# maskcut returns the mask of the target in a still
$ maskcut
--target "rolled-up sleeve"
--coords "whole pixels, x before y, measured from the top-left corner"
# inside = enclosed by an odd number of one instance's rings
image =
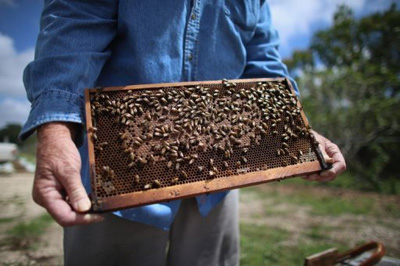
[[[83,102],[84,88],[93,87],[106,61],[110,55],[109,48],[117,32],[117,24],[116,20],[119,1],[113,0],[92,1],[86,0],[53,0],[45,2],[41,18],[40,32],[37,41],[34,60],[25,69],[23,78],[28,98],[31,103],[31,110],[27,121],[20,134],[21,140],[25,139],[40,125],[48,122],[59,121],[82,123],[83,119]]]
[[[272,25],[271,20],[271,15],[268,1],[264,1],[260,8],[259,19],[252,40],[246,45],[247,59],[246,66],[241,78],[262,78],[269,77],[273,78],[278,77],[289,77],[288,71],[286,66],[282,61],[278,50],[279,44],[279,37],[278,33]],[[290,80],[298,96],[299,93],[296,82],[290,78]]]

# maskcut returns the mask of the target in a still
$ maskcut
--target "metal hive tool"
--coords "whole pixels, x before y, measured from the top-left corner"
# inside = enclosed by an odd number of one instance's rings
[[[257,184],[320,171],[331,167],[325,161],[311,132],[307,120],[288,80],[284,78],[258,79],[172,83],[118,87],[100,88],[86,90],[86,114],[92,194],[93,211],[102,212],[176,199]]]

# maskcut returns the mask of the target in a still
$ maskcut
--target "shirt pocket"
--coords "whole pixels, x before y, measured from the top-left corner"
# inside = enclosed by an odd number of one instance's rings
[[[251,35],[254,31],[258,20],[260,9],[260,0],[225,0],[224,7],[225,14],[234,25],[235,27],[240,33],[243,37],[248,37],[243,35]]]

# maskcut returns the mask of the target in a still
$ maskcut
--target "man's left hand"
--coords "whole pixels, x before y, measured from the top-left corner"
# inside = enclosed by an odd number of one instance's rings
[[[333,143],[325,137],[314,131],[312,131],[315,137],[319,144],[319,147],[322,153],[333,160],[332,168],[323,171],[319,173],[311,174],[303,178],[309,181],[317,181],[326,182],[335,180],[337,176],[346,170],[346,165],[345,160],[340,150],[337,145]]]

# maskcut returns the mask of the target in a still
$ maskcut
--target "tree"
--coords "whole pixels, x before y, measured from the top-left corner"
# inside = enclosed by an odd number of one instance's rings
[[[6,126],[0,129],[0,142],[6,140],[7,138],[9,142],[17,144],[21,144],[21,143],[18,138],[18,136],[22,128],[21,125],[17,124],[7,124]]]
[[[337,143],[345,155],[349,170],[369,188],[385,189],[384,184],[389,182],[400,184],[399,175],[400,121],[400,12],[394,4],[383,13],[376,13],[358,20],[354,18],[352,11],[346,6],[340,6],[334,16],[334,22],[332,27],[315,33],[309,49],[295,52],[292,58],[285,61],[292,73],[302,73],[296,77],[302,92],[301,100],[313,127]],[[400,187],[389,186],[393,192],[400,191]]]

